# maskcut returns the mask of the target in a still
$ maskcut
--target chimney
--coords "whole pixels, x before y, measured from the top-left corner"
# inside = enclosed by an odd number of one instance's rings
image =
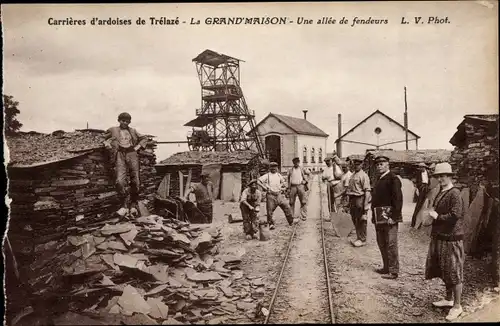
[[[338,140],[336,145],[337,149],[337,154],[341,159],[342,155],[342,150],[341,141],[339,140],[342,135],[342,129],[341,114],[338,114]]]
[[[303,110],[304,120],[307,120],[307,114],[308,110]]]

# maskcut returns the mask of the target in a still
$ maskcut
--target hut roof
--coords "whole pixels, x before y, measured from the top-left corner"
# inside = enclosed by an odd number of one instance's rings
[[[9,151],[9,167],[20,168],[39,166],[58,162],[77,157],[97,149],[103,148],[104,134],[104,130],[92,129],[86,129],[70,132],[66,132],[62,130],[55,131],[49,134],[34,132],[20,132],[12,136],[5,136]]]
[[[220,152],[189,151],[185,151],[174,154],[168,158],[158,163],[157,166],[182,165],[192,165],[215,164],[246,164],[258,155],[258,153],[253,151]]]
[[[372,155],[375,157],[381,155],[388,157],[391,162],[406,163],[431,163],[444,162],[449,160],[452,152],[451,150],[439,149],[427,149],[425,150],[388,150],[370,151],[365,155],[368,156]]]
[[[480,115],[476,114],[477,115],[465,115],[463,121],[457,126],[457,130],[449,141],[451,145],[458,146],[462,146],[465,140],[465,122],[471,123],[475,125],[485,125],[491,128],[498,130],[499,114],[484,115]]]
[[[273,113],[269,113],[265,118],[256,125],[253,129],[248,132],[249,135],[256,130],[260,125],[270,117],[274,117],[281,122],[297,133],[297,134],[308,135],[324,137],[329,137],[326,133],[318,127],[313,124],[309,121],[305,119],[277,114]]]

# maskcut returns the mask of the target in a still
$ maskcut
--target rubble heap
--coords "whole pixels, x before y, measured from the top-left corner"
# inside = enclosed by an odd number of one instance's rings
[[[44,291],[67,293],[61,289],[62,284],[71,284],[72,311],[92,312],[100,314],[117,314],[128,316],[139,314],[153,324],[163,322],[167,324],[193,322],[219,323],[227,319],[236,318],[235,313],[239,310],[253,316],[259,301],[264,295],[262,278],[246,279],[239,267],[244,252],[243,248],[219,253],[220,229],[206,225],[192,225],[188,223],[155,215],[149,215],[130,221],[118,218],[108,221],[104,225],[77,230],[67,238],[65,248],[53,266],[60,266],[58,275],[52,274],[52,287]]]
[[[9,235],[15,252],[26,265],[32,264],[32,255],[39,255],[39,250],[53,246],[52,241],[57,241],[56,246],[63,245],[70,228],[93,224],[106,219],[119,208],[118,197],[115,184],[114,171],[108,152],[103,148],[104,131],[86,131],[65,132],[61,131],[50,134],[24,133],[6,138],[9,149],[8,175],[9,181],[10,212]],[[150,139],[145,150],[139,152],[140,163],[141,197],[147,203],[151,203],[148,208],[152,208],[155,189],[159,181],[154,168],[156,157],[154,153],[155,142]]]

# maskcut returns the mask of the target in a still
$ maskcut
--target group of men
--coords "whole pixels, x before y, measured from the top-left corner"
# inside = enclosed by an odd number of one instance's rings
[[[325,158],[326,167],[322,174],[322,180],[328,184],[332,211],[349,210],[356,232],[356,240],[352,241],[352,246],[359,247],[366,245],[368,212],[372,211],[372,221],[375,225],[377,242],[382,255],[383,267],[377,270],[385,278],[394,279],[398,277],[399,268],[397,235],[398,231],[398,223],[402,222],[402,192],[400,179],[389,170],[389,158],[382,156],[374,158],[379,177],[373,186],[369,178],[362,168],[363,160],[354,158],[351,166],[334,154],[333,158]],[[277,162],[270,162],[269,172],[249,182],[240,199],[240,207],[243,219],[244,232],[247,239],[257,238],[259,222],[257,218],[263,193],[258,189],[259,185],[266,193],[267,222],[271,230],[275,228],[273,216],[276,208],[281,207],[290,226],[298,222],[298,218],[294,218],[293,209],[298,196],[300,203],[300,216],[303,221],[307,218],[307,197],[310,171],[300,167],[300,158],[294,158],[286,179],[279,173]],[[137,204],[140,184],[138,151],[145,146],[147,138],[129,126],[132,117],[127,113],[121,113],[118,117],[119,126],[110,128],[106,133],[104,145],[111,150],[112,159],[115,164],[117,189],[122,201],[122,206],[119,211],[121,215],[137,213]],[[202,173],[201,182],[189,188],[183,199],[187,200],[190,193],[195,193],[198,208],[205,217],[208,223],[212,223],[213,209],[213,190],[207,173]],[[422,173],[420,192],[421,196],[425,195],[427,189],[424,184],[429,182]],[[129,172],[130,192],[126,191],[127,170]]]

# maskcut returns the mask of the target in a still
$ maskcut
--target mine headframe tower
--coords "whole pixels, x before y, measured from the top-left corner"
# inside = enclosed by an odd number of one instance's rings
[[[263,151],[259,137],[254,133],[248,134],[255,126],[255,111],[249,110],[240,85],[240,69],[239,64],[241,60],[206,49],[194,59],[201,87],[201,108],[196,110],[196,118],[188,122],[185,126],[194,127],[188,135],[188,143],[190,150],[218,151],[256,150],[262,157]]]

